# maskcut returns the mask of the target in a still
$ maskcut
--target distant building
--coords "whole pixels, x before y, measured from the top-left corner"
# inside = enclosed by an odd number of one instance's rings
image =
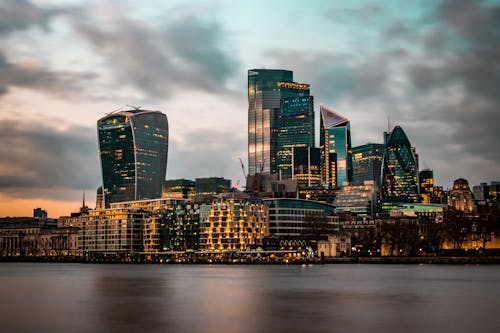
[[[364,181],[363,184],[359,184],[355,183],[351,184],[344,183],[332,204],[336,207],[336,212],[346,212],[358,215],[370,216],[374,214],[376,210],[376,188],[374,180]]]
[[[462,178],[458,178],[460,179],[455,180],[453,185],[453,189],[448,192],[448,206],[454,209],[454,210],[461,211],[465,213],[470,213],[474,212],[474,203],[472,191],[469,189],[468,181]]]
[[[165,180],[163,187],[162,197],[167,198],[182,198],[186,199],[191,198],[196,194],[195,186],[195,182],[191,180],[185,179],[177,179],[175,180]]]
[[[386,204],[419,202],[419,192],[418,171],[413,149],[404,131],[400,126],[396,126],[390,134],[386,146],[386,151],[384,156],[383,169],[382,196],[383,200]]]
[[[276,160],[278,171],[279,179],[285,179],[292,178],[293,170],[292,171],[293,153],[294,148],[303,147],[301,148],[314,147],[315,133],[313,101],[313,96],[304,96],[302,97],[293,97],[281,99],[280,107],[277,111],[276,127],[277,135],[277,153]]]
[[[482,183],[478,185],[473,186],[473,191],[474,199],[478,201],[483,200],[491,201],[500,200],[500,182],[494,181],[492,181],[489,185],[486,183]]]
[[[168,146],[168,123],[166,115],[158,111],[151,111],[137,109],[133,110],[114,112],[97,121],[99,145],[99,153],[101,161],[105,207],[109,207],[110,203],[144,199],[160,198],[162,194],[162,186],[166,173]]]
[[[44,222],[43,221],[47,220],[47,211],[46,211],[41,208],[35,208],[34,211],[33,216],[36,220],[40,221]]]
[[[308,97],[310,89],[308,84],[304,84],[293,82],[293,72],[288,70],[268,69],[252,69],[248,71],[248,160],[249,166],[248,175],[252,176],[258,173],[278,173],[277,160],[278,145],[277,144],[278,134],[277,117],[283,98],[291,98]],[[292,100],[289,105],[283,106],[292,112]]]
[[[419,182],[420,202],[424,204],[441,204],[442,202],[443,191],[442,187],[438,186],[434,186],[434,182],[433,171],[428,169],[419,171]]]
[[[207,178],[195,178],[195,188],[196,194],[206,195],[217,194],[231,190],[231,180],[225,179],[221,177],[211,177]]]
[[[267,233],[267,223],[268,221],[267,208],[261,203],[238,199],[220,199],[200,209],[201,224],[200,231],[200,249],[207,251],[245,250],[249,247],[262,245],[262,240]]]
[[[351,144],[350,123],[348,119],[321,105],[320,108],[320,147],[322,151],[323,178],[324,184],[330,187],[341,187],[344,182],[350,182],[352,179],[352,151]],[[336,174],[331,173],[332,164],[331,157],[331,153],[336,153],[336,161],[335,166]]]
[[[292,162],[293,168],[291,178],[296,179],[299,187],[308,187],[321,186],[321,152],[320,148],[314,148],[306,146],[302,147],[292,147]]]
[[[385,144],[368,143],[352,148],[352,155],[353,171],[352,182],[355,184],[363,184],[364,181],[374,181],[378,192],[381,187],[383,157],[385,152]]]

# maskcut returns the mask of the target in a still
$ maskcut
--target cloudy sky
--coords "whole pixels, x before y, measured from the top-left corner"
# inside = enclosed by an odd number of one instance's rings
[[[167,113],[171,129],[167,179],[223,176],[236,181],[243,178],[238,158],[247,159],[247,70],[253,68],[293,69],[295,81],[310,84],[317,111],[321,102],[350,119],[353,145],[382,141],[382,133],[388,126],[401,125],[420,155],[420,167],[433,169],[436,183],[447,188],[457,177],[467,178],[471,184],[500,179],[500,1],[319,1],[266,0],[242,1],[124,1],[0,0],[0,216],[31,216],[34,207],[44,207],[52,218],[78,210],[84,190],[92,208],[101,177],[97,152],[96,120],[107,113],[131,105]]]

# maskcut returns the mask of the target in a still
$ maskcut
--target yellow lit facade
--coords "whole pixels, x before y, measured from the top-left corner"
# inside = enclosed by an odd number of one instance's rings
[[[248,246],[261,245],[263,237],[267,235],[268,213],[267,207],[262,204],[254,203],[239,199],[223,199],[214,202],[209,206],[205,206],[205,213],[200,208],[200,214],[202,220],[200,230],[200,248],[207,251],[228,250],[245,250]]]

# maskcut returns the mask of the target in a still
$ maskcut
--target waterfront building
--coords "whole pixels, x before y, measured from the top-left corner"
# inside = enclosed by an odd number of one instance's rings
[[[328,235],[328,240],[320,240],[318,243],[318,255],[321,257],[342,257],[350,255],[351,251],[351,240],[350,236]]]
[[[199,206],[183,199],[161,198],[157,199],[112,203],[109,208],[90,211],[88,215],[81,216],[81,229],[79,233],[79,249],[87,256],[107,255],[122,259],[133,253],[142,252],[149,254],[156,254],[167,251],[180,251],[198,248],[199,232]]]
[[[266,69],[252,69],[248,71],[248,164],[248,175],[252,176],[258,173],[278,173],[277,162],[277,139],[278,135],[277,124],[277,114],[281,106],[282,98],[305,97],[309,96],[310,89],[308,84],[304,84],[293,82],[293,72],[288,70]]]
[[[417,166],[413,150],[405,133],[400,126],[396,126],[388,138],[383,164],[382,198],[384,203],[388,207],[393,204],[398,203],[414,203],[419,202],[419,192],[418,173]]]
[[[210,195],[217,194],[231,190],[231,180],[225,179],[222,177],[210,177],[208,178],[195,178],[195,190],[196,194],[205,195]]]
[[[474,213],[474,204],[473,195],[468,184],[468,181],[462,178],[454,180],[453,188],[448,193],[448,206],[455,210],[460,211],[466,213]]]
[[[381,187],[381,178],[383,158],[385,151],[385,145],[376,143],[368,143],[352,148],[352,156],[353,170],[352,183],[363,184],[364,181],[374,181],[378,192]]]
[[[350,128],[350,123],[348,119],[321,105],[320,108],[320,147],[322,151],[322,160],[323,170],[322,174],[324,184],[329,187],[341,187],[344,182],[350,182],[352,179],[352,154]],[[332,172],[331,152],[336,154],[335,173]]]
[[[309,200],[286,198],[264,199],[264,203],[269,209],[269,236],[277,238],[279,243],[279,247],[284,249],[295,248],[304,248],[307,246],[317,247],[317,241],[327,239],[328,235],[334,233],[338,228],[338,218],[334,213],[334,206],[326,203]]]
[[[13,256],[75,256],[79,255],[77,244],[77,228],[67,227],[58,228],[54,227],[48,227],[42,222],[35,218],[4,218],[0,219],[0,257]]]
[[[132,110],[113,112],[97,121],[99,145],[99,153],[101,162],[105,207],[109,207],[110,203],[144,199],[160,198],[162,194],[162,186],[166,173],[168,146],[168,123],[166,115],[158,111],[151,111],[136,109]]]
[[[292,147],[292,178],[297,180],[299,188],[304,187],[314,187],[321,186],[321,152],[320,148],[315,148],[307,146],[300,147]]]
[[[363,184],[355,183],[350,184],[346,183],[342,186],[333,203],[338,213],[345,212],[362,216],[372,216],[375,212],[377,195],[375,181],[369,180],[362,183]]]
[[[167,198],[181,198],[186,199],[194,197],[196,192],[195,187],[195,182],[191,180],[185,179],[176,179],[174,180],[166,180],[163,185],[162,197]]]
[[[262,245],[262,239],[267,235],[268,215],[267,207],[258,202],[254,202],[243,199],[219,199],[200,209],[201,214],[200,241],[200,249],[207,251],[244,250],[248,247],[252,247]]]
[[[292,162],[293,160],[294,148],[300,148],[314,147],[315,129],[314,121],[313,96],[285,98],[281,99],[280,107],[277,111],[276,121],[277,139],[277,151],[276,160],[278,171],[279,179],[284,179],[293,178]]]

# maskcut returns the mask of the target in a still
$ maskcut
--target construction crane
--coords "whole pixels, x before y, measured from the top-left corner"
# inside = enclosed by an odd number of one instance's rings
[[[241,158],[239,158],[240,163],[244,178],[243,178],[245,181],[245,183],[247,179],[247,175],[244,164]]]

